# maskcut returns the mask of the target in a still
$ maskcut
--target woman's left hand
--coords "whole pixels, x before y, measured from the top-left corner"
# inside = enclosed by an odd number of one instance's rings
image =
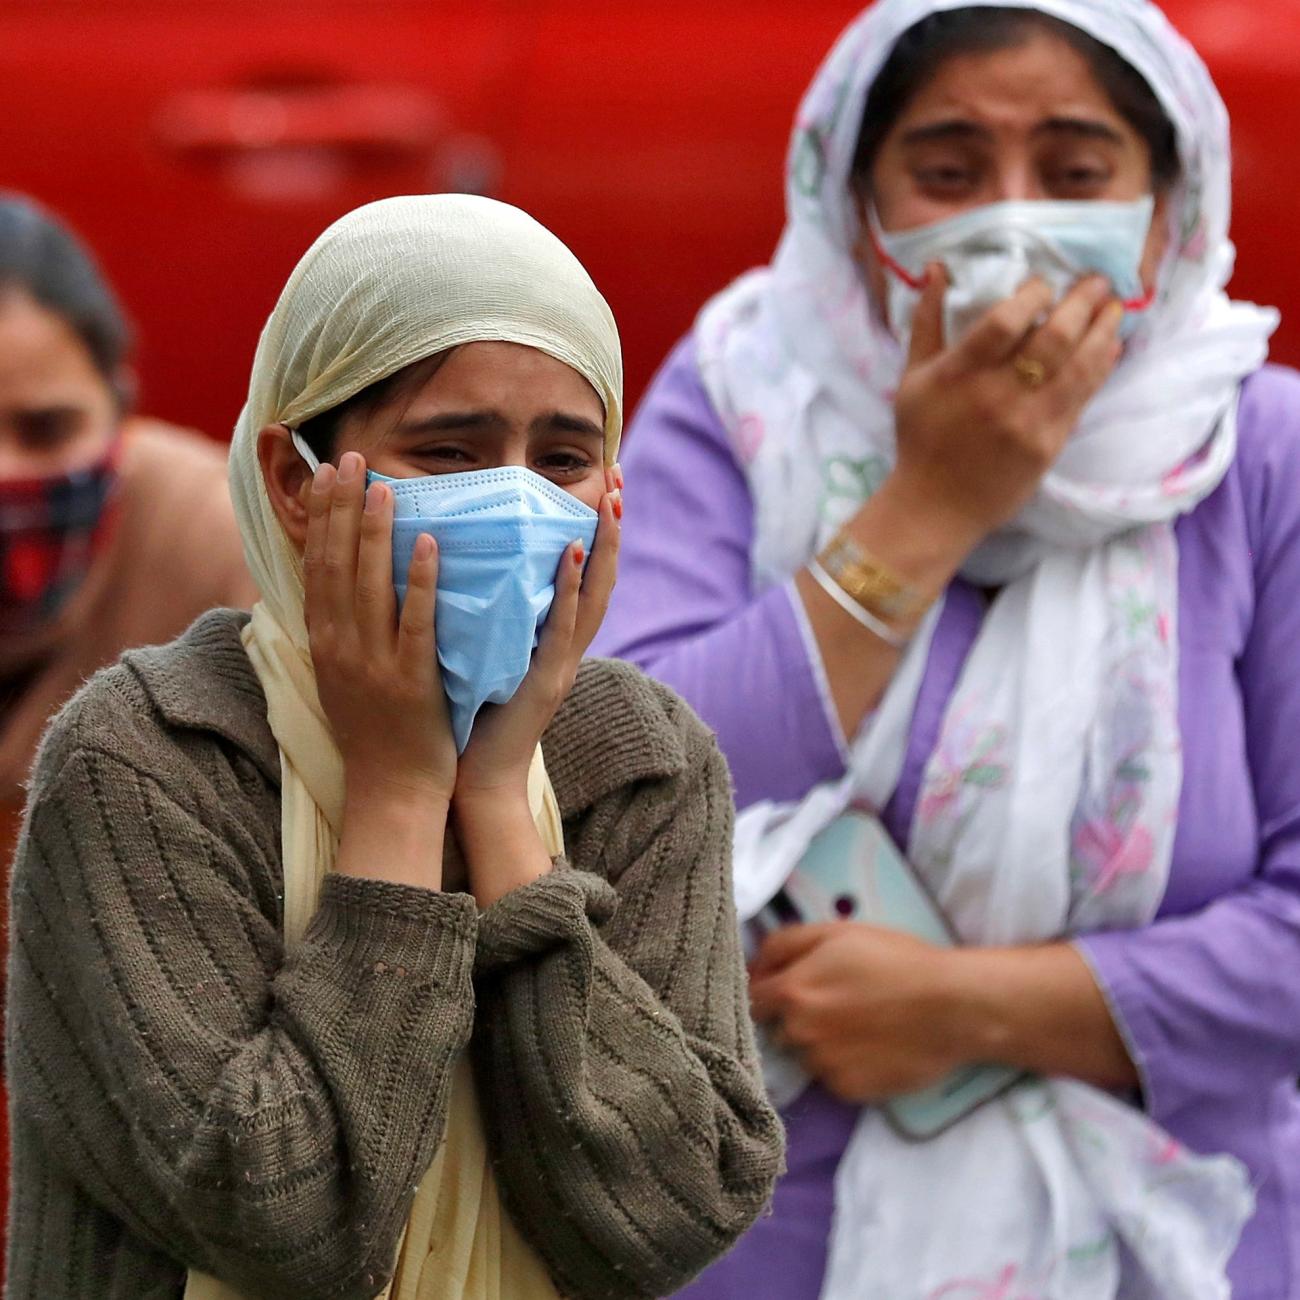
[[[506,704],[484,707],[476,717],[467,747],[459,759],[454,802],[459,805],[485,797],[496,799],[525,793],[529,767],[541,736],[572,687],[581,660],[603,621],[616,578],[621,525],[615,514],[616,490],[607,470],[607,490],[599,505],[599,522],[590,560],[585,564],[582,543],[573,543],[563,555],[556,577],[555,595],[528,672],[515,694]]]
[[[612,472],[607,472],[594,547],[584,573],[582,545],[576,542],[565,551],[556,576],[555,595],[528,672],[514,696],[503,705],[485,707],[476,717],[468,744],[459,761],[452,803],[453,821],[474,896],[482,908],[547,873],[552,863],[534,823],[527,792],[528,773],[540,738],[573,685],[580,661],[603,620],[616,577],[620,530]]]
[[[846,921],[823,924],[788,926],[767,936],[750,971],[751,1006],[756,1019],[772,1026],[778,1042],[796,1052],[807,1072],[844,1101],[866,1104],[931,1085],[964,1062],[957,1011],[955,953],[903,933]]]

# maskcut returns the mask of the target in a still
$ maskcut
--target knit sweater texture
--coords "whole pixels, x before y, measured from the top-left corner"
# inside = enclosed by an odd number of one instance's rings
[[[217,610],[169,646],[136,651],[95,677],[60,713],[41,747],[14,872],[7,1033],[13,1151],[6,1294],[12,1300],[159,1300],[180,1296],[188,1266],[217,1275],[252,1296],[310,1300],[372,1297],[388,1279],[415,1188],[441,1141],[453,1062],[469,1050],[503,1202],[567,1297],[643,1298],[669,1294],[726,1249],[767,1204],[781,1160],[781,1125],[766,1102],[754,1052],[730,881],[731,792],[726,768],[711,736],[681,700],[624,664],[589,660],[542,742],[566,828],[567,861],[479,913],[471,895],[332,875],[301,946],[283,952],[279,759],[260,686],[239,639],[245,615]]]

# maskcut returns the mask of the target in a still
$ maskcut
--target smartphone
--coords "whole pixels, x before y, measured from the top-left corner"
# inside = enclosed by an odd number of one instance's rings
[[[877,816],[864,808],[851,808],[818,835],[779,893],[753,922],[761,934],[786,924],[855,921],[906,932],[937,946],[956,946],[958,938],[927,888],[892,840]],[[995,1065],[965,1065],[930,1088],[888,1099],[879,1108],[898,1135],[916,1142],[935,1137],[1025,1077],[1021,1072]],[[766,1045],[764,1075],[777,1106],[785,1105],[807,1086],[808,1080],[794,1056]]]

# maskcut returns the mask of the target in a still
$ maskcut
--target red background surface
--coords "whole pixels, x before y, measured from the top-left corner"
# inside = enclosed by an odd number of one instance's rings
[[[257,333],[292,265],[323,226],[358,203],[395,193],[477,188],[528,208],[574,248],[611,301],[625,337],[630,401],[709,294],[771,253],[782,219],[782,161],[793,108],[824,51],[859,7],[855,0],[605,0],[480,0],[472,5],[416,0],[0,0],[0,185],[32,193],[64,215],[93,244],[139,327],[144,409],[225,437],[241,405]],[[1292,213],[1300,212],[1300,178],[1291,125],[1300,95],[1300,7],[1295,0],[1168,0],[1166,8],[1210,62],[1233,114],[1237,155],[1238,295],[1280,305],[1288,314],[1273,355],[1300,365],[1300,262],[1285,234]]]
[[[625,342],[629,404],[706,298],[742,270],[767,260],[782,225],[782,162],[794,107],[823,53],[860,6],[857,0],[384,0],[0,0],[0,186],[29,192],[65,216],[93,246],[139,327],[143,409],[227,437],[242,402],[257,334],[298,256],[329,222],[358,204],[393,193],[479,190],[521,205],[567,240],[615,308]],[[1300,366],[1300,269],[1291,222],[1300,211],[1300,168],[1294,121],[1300,98],[1300,0],[1167,0],[1165,8],[1208,59],[1233,116],[1237,165],[1235,234],[1241,253],[1234,293],[1284,309],[1274,357]],[[0,1105],[0,1158],[7,1148]]]

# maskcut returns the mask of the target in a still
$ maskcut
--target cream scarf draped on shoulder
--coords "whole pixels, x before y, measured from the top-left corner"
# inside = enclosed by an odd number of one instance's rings
[[[318,698],[304,623],[301,560],[285,538],[267,497],[257,458],[257,432],[274,422],[294,427],[415,361],[469,342],[497,339],[535,347],[571,366],[590,382],[605,406],[606,456],[612,460],[621,431],[621,356],[612,313],[579,263],[560,241],[517,208],[471,196],[443,195],[388,199],[356,210],[325,231],[294,270],[261,336],[248,397],[229,454],[231,488],[250,569],[262,594],[243,639],[267,699],[269,722],[281,753],[285,946],[290,951],[299,942],[314,912],[322,882],[334,863],[342,827],[344,766]],[[443,1141],[415,1196],[385,1300],[551,1300],[558,1295],[542,1264],[503,1211],[489,1160],[468,1064],[463,1058],[455,1069]],[[553,856],[563,851],[560,817],[539,747],[529,775],[529,799],[546,847]],[[239,1300],[240,1292],[211,1276],[190,1272],[186,1300]]]

